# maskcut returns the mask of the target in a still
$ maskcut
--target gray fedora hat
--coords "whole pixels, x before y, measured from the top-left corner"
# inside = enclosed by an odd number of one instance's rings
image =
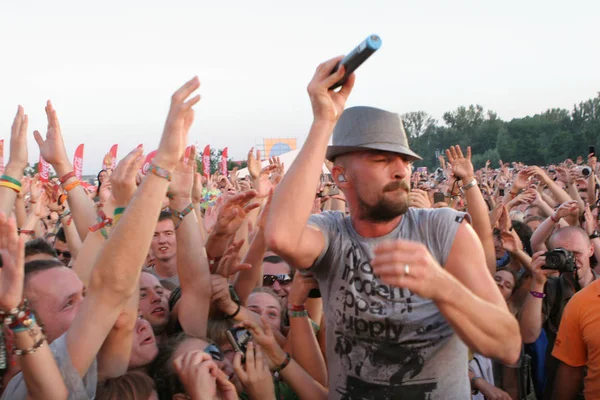
[[[406,134],[403,125],[402,120],[398,114],[371,107],[360,106],[346,109],[341,116],[334,129],[332,143],[327,149],[326,158],[332,160],[339,155],[369,149],[393,152],[405,155],[410,161],[423,159],[418,155],[410,150]]]

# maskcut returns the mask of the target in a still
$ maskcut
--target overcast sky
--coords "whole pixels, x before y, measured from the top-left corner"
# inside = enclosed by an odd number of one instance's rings
[[[70,158],[79,143],[86,143],[84,173],[97,173],[103,156],[114,142],[119,144],[119,158],[142,142],[147,152],[157,147],[172,92],[193,75],[200,76],[202,101],[196,106],[196,120],[190,135],[191,142],[220,148],[228,146],[230,156],[237,160],[264,137],[297,137],[302,143],[312,119],[305,88],[319,62],[349,51],[371,33],[379,34],[383,43],[381,49],[358,70],[357,81],[348,105],[370,105],[401,113],[423,109],[439,120],[445,111],[476,102],[508,119],[536,113],[552,107],[572,108],[575,103],[595,96],[600,87],[597,19],[600,14],[600,2],[592,0],[556,1],[550,0],[458,1],[300,1],[231,1],[224,2],[190,1],[32,1],[0,1],[0,129],[8,143],[12,120],[18,104],[22,104],[30,117],[30,129],[46,130],[44,102],[51,98],[57,109]],[[30,133],[29,152],[31,162],[37,160],[39,151]]]

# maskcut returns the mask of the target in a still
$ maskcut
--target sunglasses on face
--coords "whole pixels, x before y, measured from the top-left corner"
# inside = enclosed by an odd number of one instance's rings
[[[274,281],[278,281],[280,285],[289,285],[292,281],[292,277],[288,274],[283,274],[273,275],[265,274],[267,275],[263,275],[263,286],[271,286],[276,282]]]
[[[214,344],[209,344],[204,350],[205,353],[209,354],[214,361],[222,361],[224,360],[224,356],[222,352],[218,346]]]
[[[65,259],[66,258],[71,258],[71,253],[68,251],[61,251],[57,249],[55,249],[57,256],[59,256],[63,255]]]

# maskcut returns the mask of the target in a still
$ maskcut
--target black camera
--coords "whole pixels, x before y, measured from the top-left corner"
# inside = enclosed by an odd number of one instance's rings
[[[576,266],[574,257],[573,253],[569,251],[562,248],[558,248],[556,249],[545,253],[544,255],[546,258],[546,262],[542,269],[553,270],[559,271],[559,273],[572,272],[574,271]]]
[[[236,352],[240,352],[242,355],[242,360],[245,361],[245,355],[248,344],[252,338],[250,331],[244,328],[240,327],[235,327],[226,331],[226,335],[230,343]]]

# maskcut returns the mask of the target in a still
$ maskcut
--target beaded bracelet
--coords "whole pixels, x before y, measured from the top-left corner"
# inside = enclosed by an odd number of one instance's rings
[[[305,305],[293,305],[288,303],[288,310],[291,311],[304,311],[306,310]]]
[[[18,306],[12,309],[7,312],[0,309],[0,324],[7,325],[11,325],[17,320],[23,318],[29,312],[28,301],[29,300],[25,299]]]
[[[22,316],[19,314],[12,324],[8,326],[10,330],[16,333],[25,331],[29,330],[36,321],[35,317],[30,310],[26,310]]]
[[[165,179],[171,182],[171,176],[170,172],[152,163],[148,168],[148,172],[149,172],[157,176]]]
[[[291,357],[290,353],[286,352],[285,358],[283,362],[272,371],[273,372],[279,372],[289,365],[289,364],[291,361]]]
[[[184,218],[194,209],[193,203],[191,203],[181,212],[179,212],[175,210],[170,210],[172,211],[172,215],[179,219],[179,222],[175,225],[175,229],[177,229],[181,223],[182,223]]]
[[[46,336],[42,335],[38,342],[34,344],[34,346],[30,348],[25,350],[16,348],[13,350],[13,354],[19,356],[25,356],[33,354],[40,348],[41,348],[44,343],[46,340]]]

